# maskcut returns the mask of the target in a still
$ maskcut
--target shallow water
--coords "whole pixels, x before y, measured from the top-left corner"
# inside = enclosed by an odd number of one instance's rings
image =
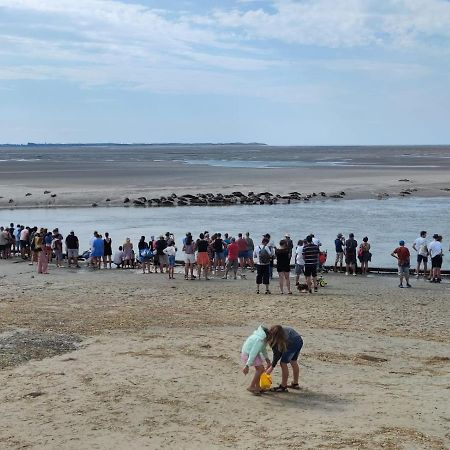
[[[263,233],[269,232],[276,243],[288,232],[295,242],[312,232],[323,242],[322,249],[329,251],[329,262],[334,259],[334,240],[338,231],[346,235],[353,231],[358,242],[367,235],[372,246],[372,266],[395,267],[395,260],[389,255],[402,238],[411,249],[412,243],[422,229],[427,230],[430,238],[435,232],[444,236],[443,244],[445,252],[445,268],[450,268],[449,246],[450,203],[448,199],[438,198],[425,199],[409,198],[383,200],[360,200],[318,201],[307,204],[212,207],[138,208],[134,207],[84,208],[61,208],[0,211],[0,223],[5,225],[11,222],[35,226],[58,227],[65,237],[72,228],[79,237],[81,249],[88,249],[90,236],[95,229],[104,234],[108,230],[113,240],[114,248],[123,243],[127,236],[136,244],[142,234],[148,237],[169,231],[174,233],[178,244],[186,232],[190,231],[196,236],[202,231],[229,233],[233,235],[248,231],[257,243]]]

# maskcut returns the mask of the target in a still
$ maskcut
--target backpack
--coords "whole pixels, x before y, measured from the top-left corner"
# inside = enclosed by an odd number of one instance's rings
[[[265,265],[270,264],[271,260],[271,256],[266,246],[262,246],[264,247],[260,248],[259,257],[259,263]]]

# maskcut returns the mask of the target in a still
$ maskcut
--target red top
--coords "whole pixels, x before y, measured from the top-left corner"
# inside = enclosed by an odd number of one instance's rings
[[[398,259],[398,266],[403,265],[409,262],[410,258],[410,254],[409,249],[403,246],[399,246],[399,247],[395,249],[393,253],[397,255]]]
[[[242,238],[239,238],[236,242],[239,250],[240,252],[249,250],[248,249],[248,244],[246,240]]]
[[[239,259],[238,258],[239,247],[237,243],[231,243],[227,246],[228,254],[228,259],[233,260]]]

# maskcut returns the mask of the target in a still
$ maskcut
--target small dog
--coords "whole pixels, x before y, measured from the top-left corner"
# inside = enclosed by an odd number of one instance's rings
[[[308,291],[308,287],[306,283],[298,283],[296,286],[299,292],[302,293],[307,293]]]

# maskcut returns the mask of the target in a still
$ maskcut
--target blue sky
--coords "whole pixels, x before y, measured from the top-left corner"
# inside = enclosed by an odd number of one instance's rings
[[[450,144],[450,0],[201,0],[197,1],[151,0],[0,0],[0,142],[207,142],[254,141],[285,145],[415,144]]]

